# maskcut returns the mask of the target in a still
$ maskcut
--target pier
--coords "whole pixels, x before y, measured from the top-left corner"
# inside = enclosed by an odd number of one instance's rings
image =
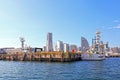
[[[20,53],[6,54],[0,54],[0,60],[4,60],[15,61],[38,61],[43,62],[41,61],[54,62],[68,62],[77,61],[81,60],[81,54],[79,53],[75,53],[65,52],[67,53],[61,52],[38,52],[34,53]]]
[[[111,54],[108,54],[109,57],[120,57],[120,56],[119,52],[118,54],[113,54],[115,53]]]

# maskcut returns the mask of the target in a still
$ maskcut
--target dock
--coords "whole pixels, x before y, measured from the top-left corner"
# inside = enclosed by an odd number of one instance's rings
[[[38,61],[43,62],[41,61],[54,62],[65,62],[80,61],[81,59],[81,54],[79,53],[65,52],[43,52],[29,53],[23,52],[25,53],[19,53],[5,54],[0,54],[0,60],[16,61]]]
[[[115,53],[111,54],[108,54],[109,57],[120,57],[120,56],[119,52],[118,54],[113,54]]]

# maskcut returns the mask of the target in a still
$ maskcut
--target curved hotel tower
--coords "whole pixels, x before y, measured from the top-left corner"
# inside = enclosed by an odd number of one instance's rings
[[[89,48],[89,44],[86,38],[82,37],[81,38],[81,48],[82,52],[86,52]]]
[[[53,46],[52,37],[52,33],[47,33],[47,37],[46,46],[46,51],[48,52],[52,52],[53,50]]]

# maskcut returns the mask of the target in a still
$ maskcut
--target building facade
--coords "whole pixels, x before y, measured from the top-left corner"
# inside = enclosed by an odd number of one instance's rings
[[[57,41],[57,45],[56,48],[57,46],[57,51],[59,51],[63,52],[64,50],[64,46],[62,41]]]
[[[81,48],[82,52],[86,52],[89,48],[89,44],[86,38],[82,37],[81,38]]]
[[[64,43],[64,52],[69,52],[69,44]]]
[[[118,47],[112,47],[110,50],[111,53],[120,53],[120,48]]]
[[[69,47],[69,51],[72,52],[77,52],[78,50],[77,45],[70,45]]]
[[[43,46],[43,51],[46,52],[46,46]]]
[[[8,49],[5,51],[9,54],[16,53],[21,53],[22,51],[22,49],[20,48],[10,48],[12,49]]]

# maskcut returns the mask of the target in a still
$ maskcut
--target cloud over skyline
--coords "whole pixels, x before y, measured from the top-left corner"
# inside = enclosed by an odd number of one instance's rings
[[[110,27],[107,28],[109,29],[120,29],[120,24],[116,25],[118,26]]]

